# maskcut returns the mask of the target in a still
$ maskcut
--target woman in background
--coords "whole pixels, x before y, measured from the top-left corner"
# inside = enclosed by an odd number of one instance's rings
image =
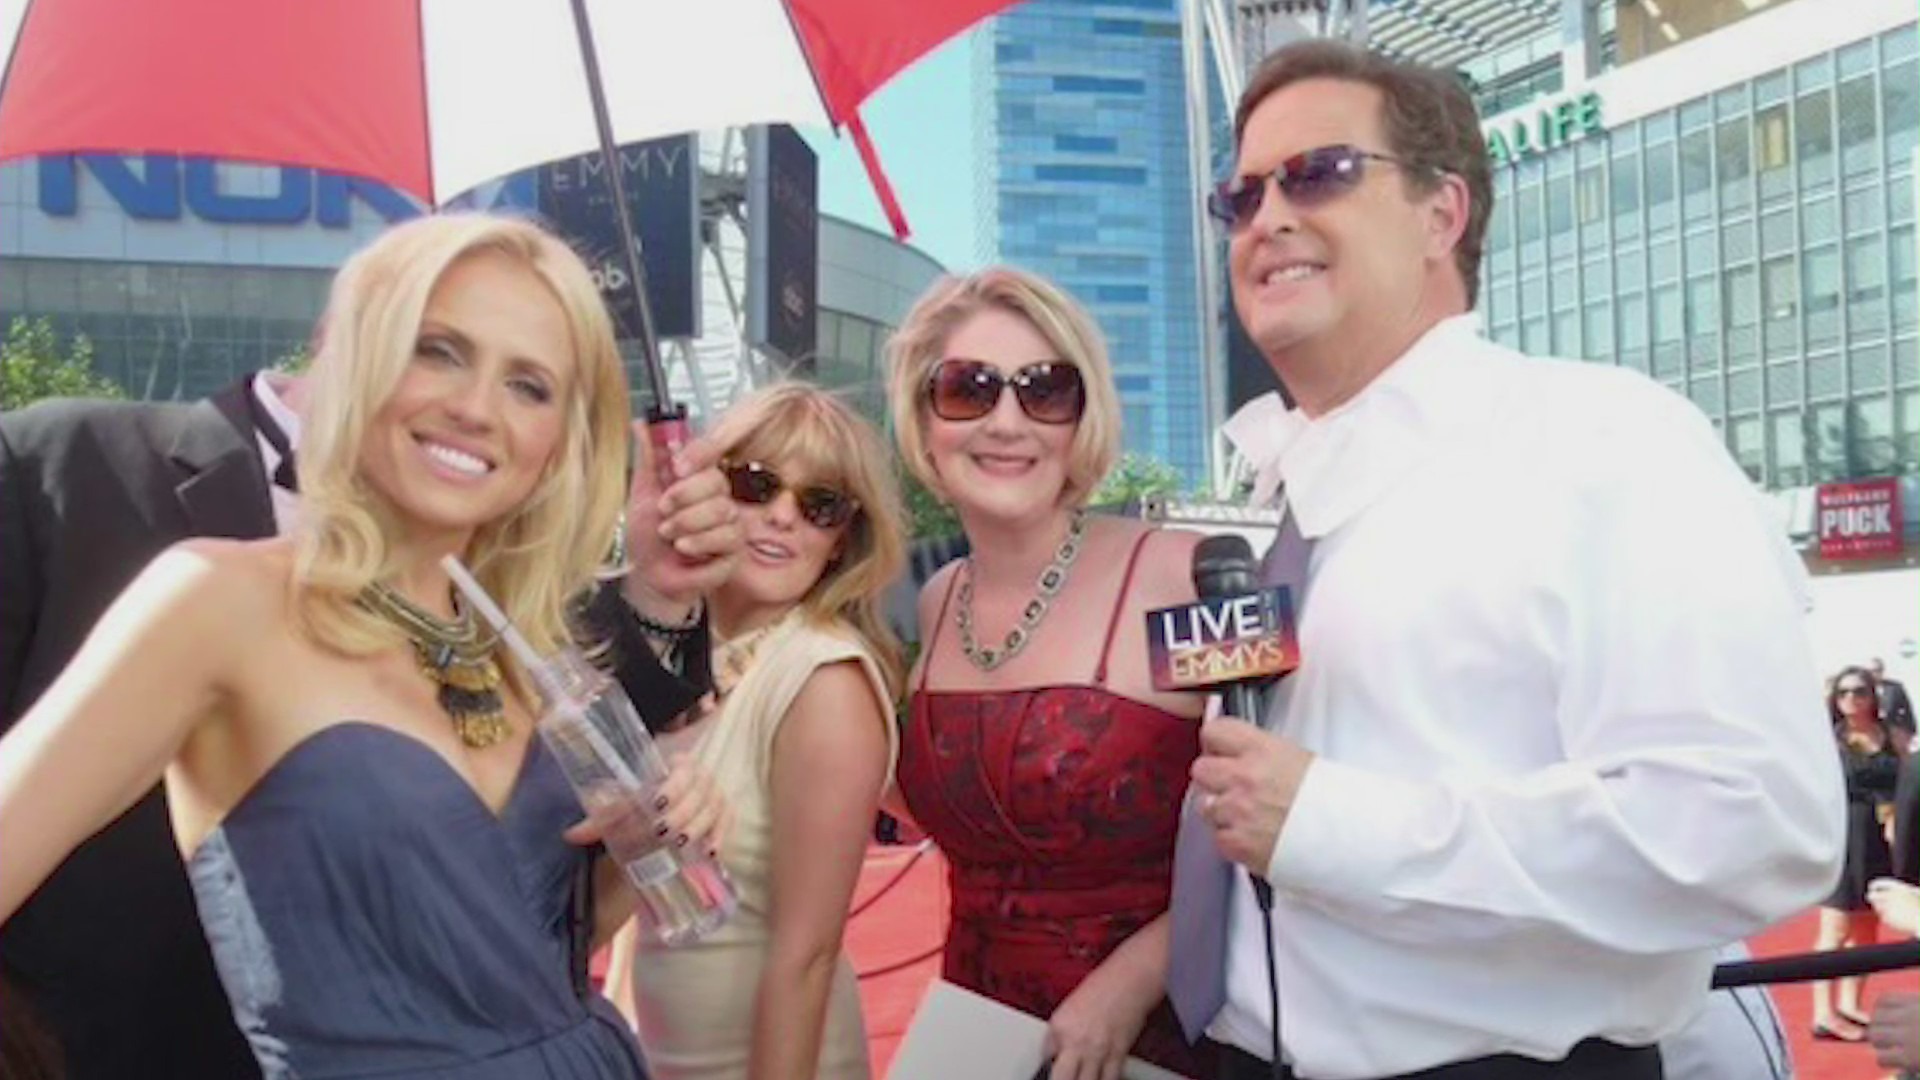
[[[1846,946],[1873,944],[1878,938],[1878,921],[1866,897],[1868,882],[1891,873],[1892,861],[1883,818],[1890,810],[1904,749],[1880,715],[1876,679],[1866,668],[1851,665],[1835,676],[1827,697],[1830,720],[1846,780],[1848,814],[1845,859],[1841,876],[1833,893],[1820,906],[1815,950],[1826,951]],[[1839,979],[1837,999],[1828,980],[1814,981],[1812,1032],[1815,1038],[1852,1042],[1864,1041],[1868,1019],[1861,1007],[1862,976]]]
[[[729,409],[706,438],[720,447],[746,546],[730,578],[709,597],[716,704],[687,734],[696,760],[715,777],[734,815],[725,861],[739,893],[740,909],[725,927],[694,945],[667,948],[642,940],[631,970],[635,1017],[650,1065],[661,1080],[864,1078],[870,1074],[857,985],[841,947],[847,912],[881,796],[892,776],[897,744],[892,705],[901,683],[899,646],[880,612],[881,596],[905,568],[899,506],[885,445],[869,424],[838,399],[818,388],[792,383],[762,391]]]
[[[920,654],[905,729],[898,787],[912,816],[940,847],[951,865],[952,918],[942,973],[947,980],[1048,1020],[1054,1078],[1114,1077],[1130,1051],[1191,1076],[1212,1076],[1211,1067],[1184,1041],[1164,996],[1172,852],[1190,764],[1197,755],[1202,695],[1156,692],[1147,663],[1146,611],[1194,601],[1190,556],[1199,536],[1086,513],[1087,501],[1118,455],[1119,401],[1104,343],[1087,314],[1055,285],[1027,272],[1001,267],[938,283],[919,301],[888,345],[893,425],[905,462],[932,492],[957,510],[972,555],[937,572],[920,594]]]

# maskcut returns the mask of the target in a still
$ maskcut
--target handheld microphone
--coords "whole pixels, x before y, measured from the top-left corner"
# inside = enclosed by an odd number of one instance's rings
[[[1225,714],[1256,724],[1263,714],[1263,689],[1272,679],[1297,667],[1299,655],[1291,591],[1283,587],[1260,589],[1252,547],[1244,537],[1230,534],[1207,537],[1193,549],[1192,578],[1199,599],[1193,604],[1148,612],[1149,660],[1157,690],[1214,690],[1222,694]],[[1272,911],[1272,886],[1256,873],[1248,877],[1262,912]]]

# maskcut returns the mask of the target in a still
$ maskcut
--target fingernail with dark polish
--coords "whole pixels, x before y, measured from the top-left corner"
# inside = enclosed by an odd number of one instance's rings
[[[685,847],[689,840],[688,834],[683,833],[676,836],[674,841],[675,847]]]
[[[656,826],[655,835],[659,838],[665,838],[670,832],[669,826],[663,822]]]
[[[662,811],[666,810],[669,804],[669,800],[667,796],[661,794],[654,802],[654,808],[658,811]]]

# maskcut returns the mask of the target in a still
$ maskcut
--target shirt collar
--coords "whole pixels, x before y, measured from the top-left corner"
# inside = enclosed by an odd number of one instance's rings
[[[1283,481],[1301,532],[1310,539],[1325,535],[1362,510],[1404,474],[1428,458],[1436,444],[1469,420],[1484,415],[1492,400],[1496,367],[1486,362],[1503,351],[1479,338],[1477,316],[1469,313],[1441,320],[1348,402],[1315,419],[1287,407],[1276,392],[1261,396],[1235,413],[1223,431],[1256,470],[1252,497],[1257,506],[1270,502]]]
[[[1297,409],[1290,407],[1278,392],[1269,392],[1253,399],[1236,411],[1223,427],[1223,435],[1254,468],[1254,482],[1249,501],[1256,506],[1265,506],[1272,502],[1281,483],[1280,460],[1289,445],[1308,424],[1307,417]]]
[[[290,409],[280,397],[273,385],[274,378],[263,371],[251,380],[250,390],[266,416],[279,430],[284,437],[286,446],[297,450],[300,441],[301,423],[298,415]],[[268,475],[279,465],[280,454],[271,439],[263,439],[266,455],[271,459],[264,462]]]

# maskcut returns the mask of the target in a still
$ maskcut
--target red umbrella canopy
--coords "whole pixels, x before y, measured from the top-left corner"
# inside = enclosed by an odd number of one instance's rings
[[[0,159],[65,152],[163,152],[314,167],[377,179],[437,204],[492,177],[590,150],[597,143],[569,0],[0,0],[0,53],[6,65],[0,88]],[[913,61],[1012,0],[588,0],[615,137],[623,143],[686,130],[765,122],[848,125],[900,234],[906,225],[880,171],[857,110],[872,93]]]

